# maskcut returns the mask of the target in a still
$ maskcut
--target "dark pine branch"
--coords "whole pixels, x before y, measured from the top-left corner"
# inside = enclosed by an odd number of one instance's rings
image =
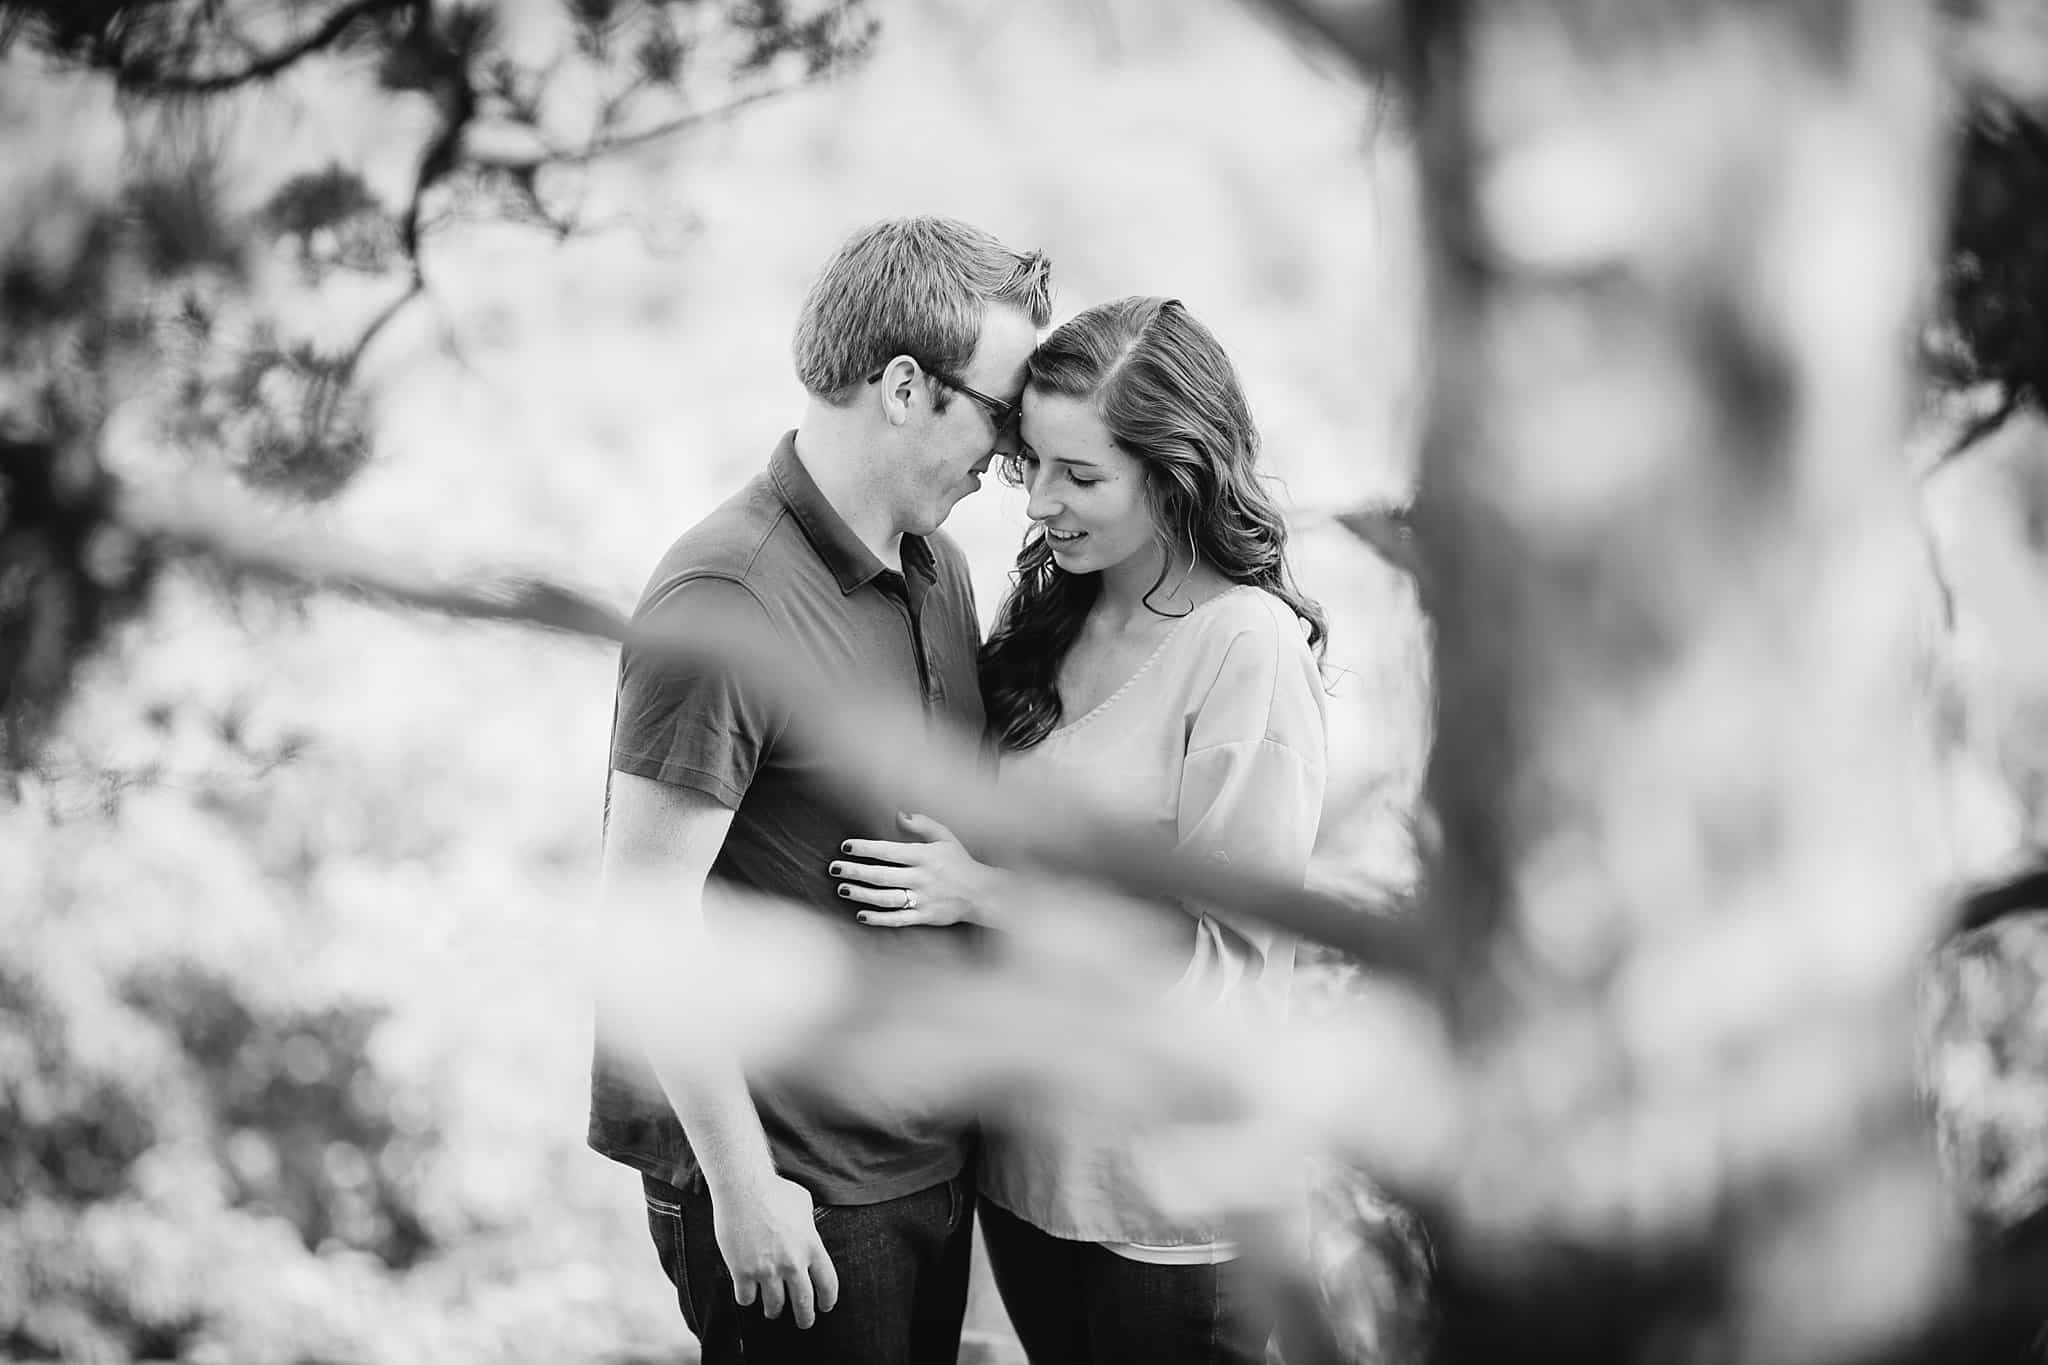
[[[431,190],[462,167],[462,144],[480,108],[480,97],[470,52],[435,31],[430,4],[423,0],[405,0],[411,12],[411,25],[401,40],[419,69],[418,85],[435,101],[442,118],[420,159],[413,190],[400,223],[400,246],[412,268],[416,284],[421,279],[418,252],[424,200]]]
[[[1931,473],[1963,454],[2004,426],[2022,405],[2021,393],[2007,386],[2003,391],[1999,402],[1992,410],[1974,419],[1951,446],[1937,459],[1927,472]]]
[[[1952,924],[1952,932],[1959,935],[1977,930],[2012,916],[2048,911],[2048,858],[2044,858],[2011,875],[1973,888],[1958,901]],[[2043,1245],[2048,1247],[2048,1216],[2043,1217],[2039,1236]]]
[[[343,359],[337,377],[342,383],[352,378],[364,355],[378,337],[407,307],[425,294],[424,278],[415,270],[406,290],[377,314],[370,322]]]
[[[808,81],[750,91],[722,104],[692,111],[632,132],[597,137],[581,148],[541,148],[533,151],[509,152],[471,151],[465,154],[463,163],[478,170],[498,172],[528,172],[548,166],[578,166],[669,138],[699,127],[723,121],[756,104],[806,88]]]
[[[153,62],[125,60],[111,69],[118,86],[126,92],[151,95],[216,94],[276,77],[300,61],[335,44],[359,22],[382,15],[394,14],[412,5],[415,0],[348,0],[305,36],[274,50],[254,55],[233,69],[207,72],[160,71]]]

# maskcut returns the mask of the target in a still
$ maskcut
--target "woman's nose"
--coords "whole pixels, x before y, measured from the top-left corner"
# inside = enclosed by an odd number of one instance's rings
[[[1056,515],[1061,509],[1057,501],[1052,497],[1046,481],[1042,477],[1033,479],[1028,488],[1027,516],[1034,521],[1045,521]]]

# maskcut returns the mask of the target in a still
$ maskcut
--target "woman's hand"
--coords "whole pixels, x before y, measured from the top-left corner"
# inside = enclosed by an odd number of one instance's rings
[[[1000,872],[973,859],[949,829],[929,816],[899,813],[899,823],[914,841],[852,839],[842,845],[842,857],[830,864],[829,875],[841,879],[837,894],[864,907],[858,915],[861,923],[883,927],[942,926],[965,922],[991,924],[997,919]]]

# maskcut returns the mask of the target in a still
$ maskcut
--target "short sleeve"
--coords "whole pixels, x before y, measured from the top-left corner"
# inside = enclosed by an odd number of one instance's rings
[[[761,692],[724,668],[682,666],[654,651],[628,644],[622,652],[611,752],[612,769],[700,792],[736,810],[782,732],[781,720]],[[686,640],[693,630],[772,629],[765,611],[753,594],[735,581],[717,578],[695,578],[676,585],[642,608],[635,618],[636,627]]]
[[[1263,620],[1233,634],[1223,647],[1214,682],[1191,710],[1177,816],[1179,847],[1195,856],[1299,883],[1304,879],[1319,823],[1326,781],[1323,694],[1312,654],[1299,636],[1287,636],[1285,622]],[[1224,995],[1255,978],[1269,992],[1284,993],[1292,966],[1293,939],[1253,922],[1204,913],[1200,916],[1195,957],[1182,988],[1204,995]]]

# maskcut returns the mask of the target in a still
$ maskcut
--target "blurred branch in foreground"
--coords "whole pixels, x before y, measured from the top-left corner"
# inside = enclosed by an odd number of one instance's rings
[[[1106,880],[1138,895],[1212,903],[1257,916],[1401,977],[1425,976],[1428,946],[1394,897],[1370,907],[1233,868],[1171,856],[1118,821],[1106,820],[1067,793],[1031,788],[1014,779],[988,780],[977,737],[935,732],[920,707],[889,697],[851,692],[837,681],[812,679],[785,665],[775,644],[741,621],[700,620],[689,638],[644,634],[616,610],[573,588],[527,576],[454,581],[286,519],[223,486],[201,492],[188,480],[170,497],[131,492],[119,499],[116,524],[157,556],[194,556],[235,574],[369,597],[400,606],[473,619],[507,621],[617,642],[629,639],[682,665],[736,669],[757,684],[829,766],[836,780],[918,801],[991,859],[1018,864],[1037,863]]]
[[[2048,910],[2048,863],[2036,862],[2011,873],[1972,888],[1961,900],[1953,928],[1956,935],[1973,932],[2010,917]]]

